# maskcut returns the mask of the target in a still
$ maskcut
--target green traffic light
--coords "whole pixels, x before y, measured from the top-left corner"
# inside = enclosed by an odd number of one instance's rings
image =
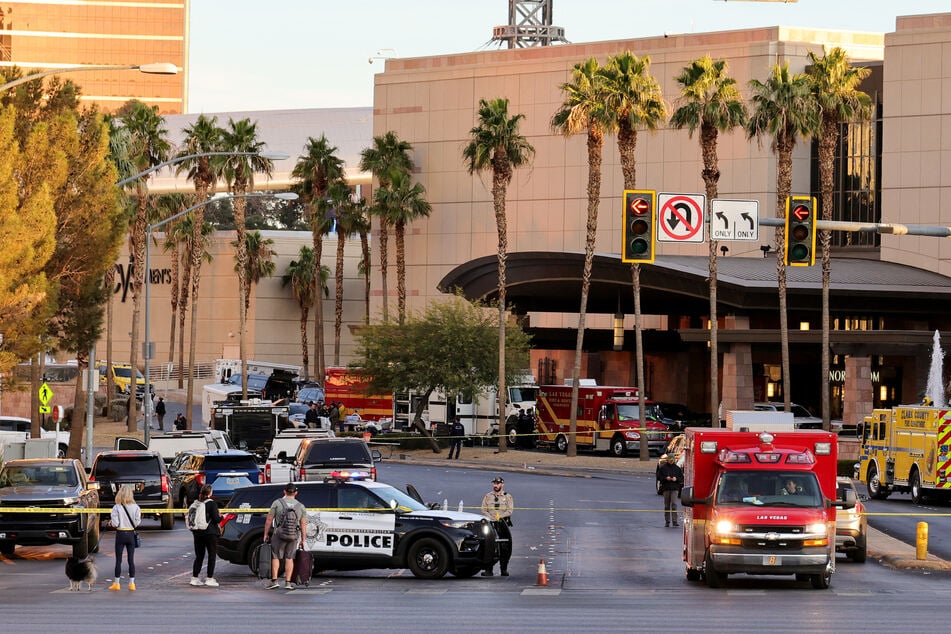
[[[648,252],[649,248],[648,241],[642,238],[637,238],[632,240],[630,244],[630,248],[631,254],[637,256],[642,255]]]
[[[803,244],[795,244],[790,247],[789,258],[790,262],[809,262],[809,248]]]

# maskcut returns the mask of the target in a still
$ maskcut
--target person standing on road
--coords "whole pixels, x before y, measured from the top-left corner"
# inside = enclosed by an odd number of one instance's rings
[[[667,458],[666,464],[660,465],[656,471],[656,476],[663,494],[664,499],[665,527],[678,526],[678,514],[676,500],[684,480],[683,470],[676,463],[676,456],[671,454]]]
[[[329,407],[329,411],[328,415],[332,429],[338,429],[340,433],[345,432],[345,421],[340,418],[339,404],[335,402],[332,402]]]
[[[115,503],[111,511],[110,523],[115,529],[115,555],[116,559],[113,582],[108,589],[112,591],[120,591],[121,568],[123,549],[127,551],[127,558],[129,577],[128,590],[136,591],[134,554],[136,546],[135,541],[136,534],[135,530],[141,522],[141,509],[135,502],[133,496],[133,488],[131,484],[122,484],[116,494]]]
[[[220,516],[217,502],[212,499],[213,488],[210,484],[206,484],[201,487],[197,502],[204,505],[205,520],[208,525],[204,528],[191,528],[196,556],[193,566],[193,575],[190,582],[191,586],[202,586],[199,578],[206,551],[208,557],[207,572],[205,586],[214,587],[219,587],[219,584],[214,577],[219,531]]]
[[[298,546],[305,549],[306,523],[306,509],[296,498],[298,490],[294,483],[288,483],[284,488],[284,497],[275,501],[270,508],[265,522],[264,539],[270,542],[272,559],[270,581],[265,587],[271,589],[279,588],[278,575],[280,559],[284,558],[285,568],[285,589],[294,589],[293,577],[294,559]],[[269,533],[272,526],[276,529],[273,534]]]
[[[500,475],[492,480],[493,490],[486,494],[483,499],[481,508],[482,514],[492,522],[498,537],[500,558],[499,562],[501,576],[510,576],[507,570],[513,549],[511,529],[512,525],[511,517],[514,507],[513,496],[504,490],[504,480]],[[483,571],[482,576],[488,577],[493,576],[493,567],[488,567]]]
[[[166,412],[166,406],[164,400],[160,395],[154,409],[158,422],[158,429],[164,431],[164,419]]]
[[[309,408],[305,414],[304,422],[307,428],[312,429],[321,429],[320,416],[317,408],[317,404],[312,401],[309,404]]]
[[[450,435],[450,445],[448,459],[452,459],[455,451],[455,458],[459,460],[462,445],[465,434],[465,430],[458,415],[454,417],[449,429]]]

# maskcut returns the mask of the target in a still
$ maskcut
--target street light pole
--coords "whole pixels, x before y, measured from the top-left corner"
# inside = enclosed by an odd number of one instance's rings
[[[171,63],[151,63],[138,65],[83,65],[52,69],[29,75],[9,82],[0,86],[0,93],[16,86],[52,75],[57,75],[71,72],[113,70],[137,70],[142,73],[149,74],[176,75],[178,71],[178,67]]]
[[[173,158],[153,166],[137,174],[121,180],[116,183],[117,187],[122,187],[135,181],[145,176],[147,176],[165,167],[191,159],[213,156],[256,156],[270,160],[283,160],[290,157],[287,153],[276,151],[265,151],[258,152],[222,151],[217,151],[198,153],[186,156],[182,156]]]
[[[152,349],[150,338],[150,248],[153,231],[198,209],[219,200],[242,198],[275,198],[281,200],[296,200],[298,195],[291,192],[285,193],[281,192],[277,193],[256,192],[247,194],[233,194],[207,199],[146,227],[144,291],[144,354],[145,386],[143,396],[144,424],[143,422],[145,445],[149,444],[152,406],[149,390],[150,364]],[[196,298],[192,297],[193,303]],[[186,407],[191,405],[187,402]],[[192,247],[197,248],[198,244]]]

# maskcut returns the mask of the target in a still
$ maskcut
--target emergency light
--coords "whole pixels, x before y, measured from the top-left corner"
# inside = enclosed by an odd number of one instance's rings
[[[329,474],[330,479],[342,481],[362,481],[370,478],[369,472],[357,471],[352,472],[348,471],[334,471]]]

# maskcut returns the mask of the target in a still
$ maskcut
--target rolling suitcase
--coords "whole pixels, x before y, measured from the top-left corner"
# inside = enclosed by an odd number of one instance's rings
[[[293,584],[308,586],[313,573],[313,557],[311,553],[304,549],[298,548],[294,558],[294,565],[292,577]]]

